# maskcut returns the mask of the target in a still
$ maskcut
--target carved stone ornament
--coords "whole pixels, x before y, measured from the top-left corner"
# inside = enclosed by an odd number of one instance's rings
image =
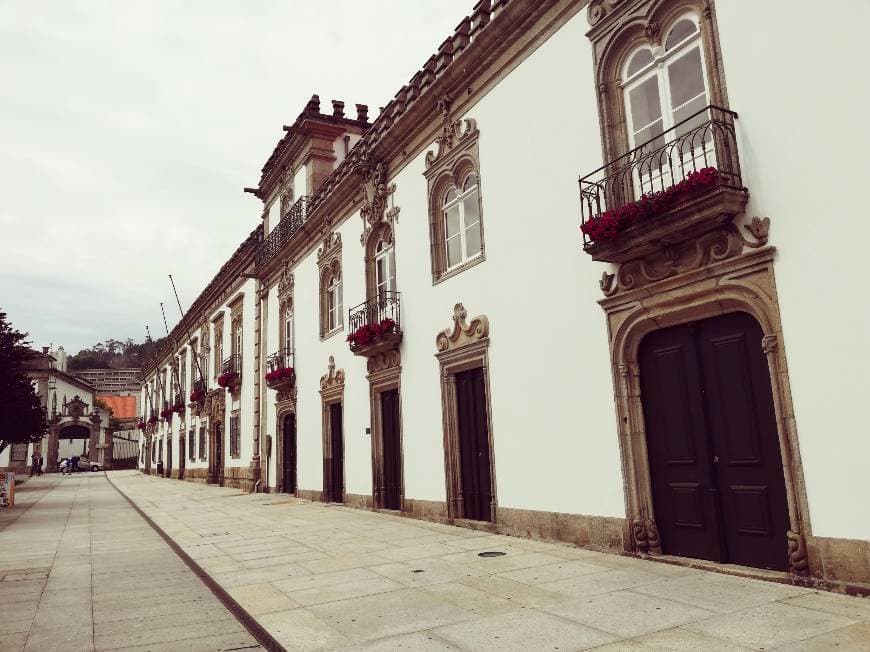
[[[297,397],[297,387],[295,381],[294,383],[281,386],[278,390],[276,396],[276,403],[289,402],[295,405]]]
[[[671,245],[664,245],[658,250],[647,256],[628,261],[620,265],[614,279],[606,272],[599,283],[602,291],[608,297],[620,292],[638,288],[736,256],[741,253],[744,244],[744,240],[734,225],[730,224],[704,234],[696,239],[687,242]]]
[[[777,349],[778,345],[778,339],[776,334],[767,334],[762,337],[762,349],[765,355],[773,353]]]
[[[661,543],[658,529],[654,519],[646,519],[642,520],[638,519],[633,521],[632,526],[632,533],[635,549],[638,553],[647,554],[661,554]]]
[[[225,412],[225,391],[222,389],[215,389],[208,393],[205,400],[204,412],[208,417],[211,424],[223,421]]]
[[[401,362],[400,354],[398,349],[392,349],[368,358],[367,365],[367,370],[369,374],[373,374],[395,368],[399,366]]]
[[[329,356],[328,371],[320,380],[321,391],[343,385],[345,380],[345,373],[343,369],[336,369],[334,356]]]
[[[787,533],[789,561],[789,567],[791,572],[797,575],[808,575],[808,560],[805,539],[801,534],[790,531]]]
[[[72,418],[73,421],[77,421],[86,413],[88,405],[83,401],[79,395],[75,395],[72,400],[67,403],[66,406],[67,415]]]
[[[743,226],[754,237],[757,242],[745,241],[746,246],[755,248],[763,246],[767,244],[770,225],[770,217],[760,218],[755,215],[750,223]]]
[[[285,262],[282,267],[281,275],[280,275],[278,283],[278,300],[282,301],[292,294],[295,283],[294,274],[290,271],[288,263]]]
[[[323,244],[317,253],[317,260],[319,261],[330,254],[338,247],[341,245],[341,237],[339,232],[332,232],[327,234],[324,239]]]
[[[440,135],[436,137],[437,151],[427,151],[424,165],[428,168],[438,161],[464,140],[472,136],[477,132],[476,121],[470,118],[453,121],[450,116],[451,104],[450,98],[445,95],[438,102],[437,107],[442,116],[442,126]]]
[[[396,185],[388,183],[387,167],[384,162],[374,162],[370,155],[366,152],[359,157],[354,166],[354,172],[362,178],[362,189],[364,197],[364,202],[360,212],[363,221],[364,231],[360,241],[364,245],[373,228],[386,221],[391,224],[397,219],[400,209],[394,206],[387,209],[390,198],[396,190]]]
[[[470,323],[466,323],[467,312],[462,303],[458,303],[454,305],[453,327],[440,332],[436,337],[436,347],[439,353],[460,347],[464,345],[485,339],[489,334],[489,320],[484,314],[472,319]]]

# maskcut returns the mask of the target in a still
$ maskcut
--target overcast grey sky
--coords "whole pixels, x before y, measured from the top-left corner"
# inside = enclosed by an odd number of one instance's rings
[[[165,302],[171,329],[179,316],[166,274],[173,273],[185,309],[259,220],[262,204],[241,188],[256,185],[263,163],[313,92],[319,94],[324,112],[333,98],[345,101],[351,116],[354,103],[368,104],[373,117],[424,62],[473,6],[475,0],[334,0],[327,2],[292,0],[129,0],[0,0],[0,305],[16,328],[30,333],[34,346],[63,345],[70,353],[108,338],[143,340],[146,322],[155,336],[165,334],[158,302]]]

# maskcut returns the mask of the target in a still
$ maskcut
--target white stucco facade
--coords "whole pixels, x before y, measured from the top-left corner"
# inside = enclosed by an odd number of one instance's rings
[[[401,209],[392,228],[397,289],[401,294],[401,436],[404,500],[443,503],[446,495],[444,409],[436,334],[451,327],[455,304],[488,318],[488,403],[496,502],[499,509],[626,520],[629,492],[614,393],[613,361],[599,278],[617,267],[592,260],[581,244],[577,178],[602,166],[602,127],[589,20],[583,3],[555,2],[497,63],[481,69],[450,120],[473,119],[479,132],[477,149],[485,260],[433,283],[433,247],[426,159],[442,122],[433,102],[427,121],[388,163],[389,206]],[[839,117],[854,104],[855,88],[846,82],[858,78],[865,48],[859,19],[844,21],[810,6],[776,3],[753,7],[750,21],[740,0],[716,0],[715,18],[729,108],[737,113],[736,128],[742,181],[749,193],[745,212],[735,218],[740,227],[756,216],[771,218],[770,244],[776,248],[773,266],[787,367],[786,404],[793,405],[797,490],[807,503],[802,536],[870,540],[870,515],[865,480],[870,444],[862,435],[862,384],[851,379],[869,356],[856,342],[870,329],[870,309],[852,283],[862,277],[860,248],[870,233],[862,193],[860,155],[869,136]],[[224,467],[250,468],[247,489],[276,490],[281,480],[278,393],[264,382],[266,357],[284,348],[279,275],[292,272],[297,490],[311,496],[324,489],[324,415],[320,382],[331,360],[343,372],[343,492],[360,500],[373,496],[372,395],[364,356],[354,355],[345,340],[349,310],[367,300],[365,251],[360,242],[366,223],[359,210],[365,192],[350,192],[330,210],[330,220],[291,236],[272,263],[238,259],[239,271],[206,292],[192,323],[208,325],[213,348],[215,315],[224,311],[224,358],[230,349],[230,302],[241,293],[244,338],[242,384],[225,396],[224,424],[236,410],[241,418],[240,456],[230,457],[226,441]],[[330,234],[339,234],[344,329],[322,338],[319,251]],[[319,193],[320,207],[353,183],[340,175],[346,138],[333,139],[337,182],[308,189],[311,161],[281,174],[297,197]],[[279,184],[266,189],[263,233],[268,237],[278,223]],[[823,44],[795,49],[794,34],[815,32]],[[208,422],[188,405],[182,422],[197,431]],[[153,441],[179,441],[162,422],[152,433]],[[348,130],[351,160],[367,140]],[[211,463],[198,453],[185,466],[205,472]],[[854,2],[854,9],[868,19],[869,7]],[[209,391],[219,371],[211,368],[207,378]],[[178,351],[163,350],[162,367]],[[322,211],[316,204],[309,218],[313,225]],[[174,466],[188,451],[173,451]],[[837,188],[823,191],[823,179]]]

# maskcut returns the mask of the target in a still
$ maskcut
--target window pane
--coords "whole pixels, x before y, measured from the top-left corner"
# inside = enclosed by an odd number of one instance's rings
[[[460,227],[460,211],[458,204],[445,211],[446,236],[448,239],[459,233]]]
[[[668,64],[668,79],[670,86],[672,108],[676,109],[691,100],[705,93],[700,52],[699,48],[695,47],[682,56]]]
[[[456,199],[457,195],[457,193],[456,188],[451,188],[447,193],[444,202],[445,205]]]
[[[381,286],[385,285],[387,279],[387,275],[386,266],[387,262],[386,257],[382,256],[376,259],[376,284],[379,290],[381,289]]]
[[[669,50],[686,39],[691,35],[697,32],[697,27],[694,22],[688,19],[682,19],[675,24],[671,30],[666,40],[665,49]]]
[[[480,221],[478,221],[473,224],[468,226],[465,231],[466,247],[466,257],[470,258],[479,254],[481,250]]]
[[[395,292],[396,290],[396,273],[395,264],[394,249],[391,247],[388,254],[389,283],[389,290]]]
[[[651,63],[653,62],[653,56],[650,50],[646,48],[644,48],[635,53],[632,57],[627,67],[626,73],[629,77],[634,74]]]
[[[457,235],[447,240],[447,258],[448,266],[450,267],[461,262],[461,243],[460,236]]]
[[[464,186],[464,190],[467,190],[477,185],[477,178],[476,174],[472,173],[468,177],[465,182]]]
[[[634,133],[637,134],[645,128],[661,119],[661,104],[657,77],[651,77],[629,92],[629,102]],[[643,142],[644,138],[636,137],[634,142],[638,143]]]
[[[479,209],[479,195],[476,189],[463,199],[464,209],[464,218],[465,226],[467,227],[474,223],[478,222],[480,218]]]

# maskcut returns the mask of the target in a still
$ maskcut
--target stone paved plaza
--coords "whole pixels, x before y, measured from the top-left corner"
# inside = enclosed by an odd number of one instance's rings
[[[870,649],[870,600],[515,538],[301,500],[280,494],[245,494],[236,490],[155,478],[131,470],[69,477],[48,476],[28,481],[21,490],[16,520],[0,520],[0,650],[103,649],[227,650],[256,648],[257,642],[110,483],[109,479],[162,529],[286,649],[455,650],[831,649]],[[482,551],[504,552],[504,556],[481,558]]]
[[[203,650],[249,649],[258,647],[255,640],[155,531],[108,482],[104,473],[84,473],[72,476],[53,474],[27,480],[17,493],[14,510],[0,510],[0,651],[15,651],[140,649]]]

